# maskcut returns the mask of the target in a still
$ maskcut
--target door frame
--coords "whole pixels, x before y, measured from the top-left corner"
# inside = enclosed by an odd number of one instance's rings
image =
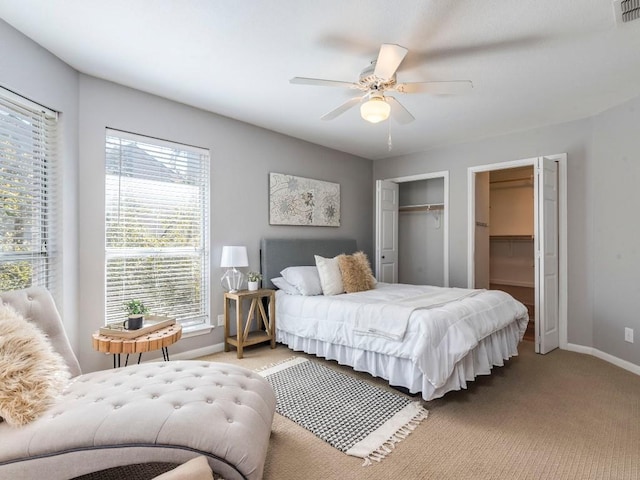
[[[444,207],[442,215],[443,219],[443,285],[445,287],[449,287],[449,171],[443,171],[391,178],[376,180],[376,186],[378,181],[388,181],[397,183],[401,183],[438,178],[443,178],[444,184]],[[378,244],[379,232],[378,217],[379,215],[378,208],[376,205],[375,246],[376,255],[378,255]],[[376,262],[378,261],[378,257],[376,257]]]
[[[568,303],[567,262],[567,153],[542,156],[558,162],[558,188],[559,192],[558,201],[558,224],[559,284],[558,299],[559,305],[558,320],[560,348],[566,349],[568,345],[567,330],[567,307]],[[475,278],[475,173],[481,172],[508,169],[525,166],[532,166],[536,168],[539,156],[525,159],[487,164],[468,168],[467,193],[468,204],[467,209],[468,224],[467,229],[468,234],[467,247],[467,280],[468,288],[474,288]],[[535,192],[534,201],[537,201],[537,192]],[[533,233],[538,237],[538,231]]]

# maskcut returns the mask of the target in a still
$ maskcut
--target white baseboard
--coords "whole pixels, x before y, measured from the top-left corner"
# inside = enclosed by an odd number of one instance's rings
[[[569,351],[591,355],[640,376],[640,366],[601,351],[595,348],[582,346],[577,344],[568,343],[563,348]],[[224,349],[224,342],[201,348],[178,353],[171,355],[171,359],[180,360],[190,360],[204,356],[222,352]]]
[[[565,350],[591,355],[608,362],[633,373],[640,376],[640,366],[637,365],[609,354],[592,347],[587,347],[575,344],[567,343]]]
[[[224,349],[224,343],[220,343],[209,346],[192,350],[182,352],[174,354],[171,354],[171,360],[190,360],[204,356],[209,355],[216,353],[222,352]]]

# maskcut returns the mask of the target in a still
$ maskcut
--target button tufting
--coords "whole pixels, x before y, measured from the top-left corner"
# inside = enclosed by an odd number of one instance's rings
[[[193,389],[193,387],[186,387],[185,390],[188,391],[192,391]]]
[[[233,423],[233,420],[230,418],[227,419],[228,423]]]
[[[150,397],[153,399],[157,399],[158,397],[159,396],[155,394]]]
[[[174,409],[180,409],[181,407],[181,405],[176,405],[175,404]]]
[[[213,402],[213,400],[212,399],[208,399],[205,401],[209,404],[212,404]]]
[[[119,409],[121,406],[122,405],[114,405],[114,409]]]

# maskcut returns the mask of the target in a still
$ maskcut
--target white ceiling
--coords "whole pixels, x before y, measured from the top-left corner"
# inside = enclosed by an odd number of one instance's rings
[[[640,95],[640,20],[617,26],[611,0],[316,0],[0,0],[0,17],[79,71],[282,133],[370,159],[384,158],[511,132],[583,118]],[[436,96],[425,94],[395,95],[417,119],[409,125],[400,125],[393,120],[374,125],[362,120],[356,107],[328,123],[319,118],[354,95],[353,90],[289,84],[289,79],[296,76],[356,81],[361,70],[374,60],[382,43],[395,43],[410,49],[398,72],[398,82],[453,80],[473,80],[474,89],[459,96]],[[391,152],[386,144],[389,128],[393,143]]]

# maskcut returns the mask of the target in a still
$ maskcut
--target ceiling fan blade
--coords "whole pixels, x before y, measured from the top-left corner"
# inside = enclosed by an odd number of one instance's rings
[[[338,81],[322,79],[299,77],[295,77],[289,80],[291,84],[301,84],[306,85],[325,86],[338,87],[355,88],[359,88],[358,84],[352,82]]]
[[[400,93],[420,93],[443,94],[456,94],[465,92],[473,88],[472,82],[467,80],[462,80],[460,81],[441,81],[419,82],[400,83],[391,89]]]
[[[415,117],[397,100],[394,97],[388,96],[385,97],[391,108],[391,114],[398,123],[403,124],[407,124],[415,120]]]
[[[405,57],[408,51],[407,49],[395,44],[382,44],[376,63],[374,74],[377,77],[384,80],[390,79],[394,74]]]
[[[337,117],[356,105],[361,101],[363,97],[356,97],[352,98],[335,109],[322,116],[321,119],[326,121],[331,120]]]

